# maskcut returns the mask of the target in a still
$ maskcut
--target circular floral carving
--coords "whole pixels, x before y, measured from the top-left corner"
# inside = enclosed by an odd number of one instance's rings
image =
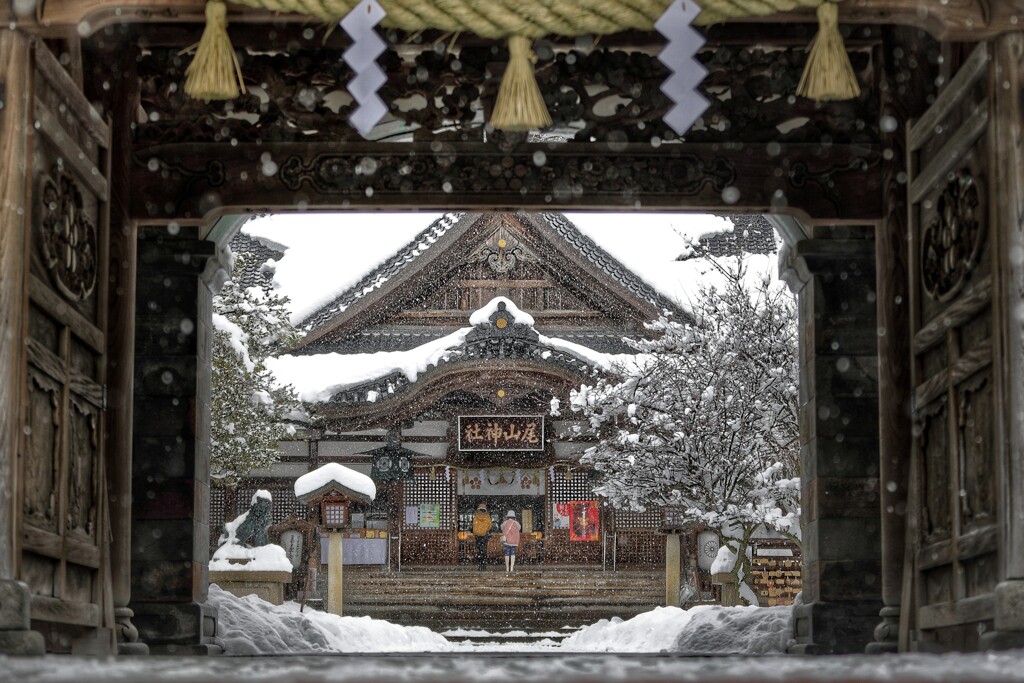
[[[82,193],[72,178],[65,172],[55,168],[53,175],[44,175],[41,184],[41,203],[40,220],[42,249],[44,262],[50,272],[54,285],[64,296],[73,301],[79,301],[91,296],[97,282],[98,264],[98,240],[96,228],[87,218],[84,210]]]
[[[943,302],[950,300],[961,290],[969,272],[976,266],[984,236],[983,206],[978,184],[968,170],[964,169],[951,179],[937,201],[937,214],[924,231],[922,238],[922,279],[925,292],[933,299]]]

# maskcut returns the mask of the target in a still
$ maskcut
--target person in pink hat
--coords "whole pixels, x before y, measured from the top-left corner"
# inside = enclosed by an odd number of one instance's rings
[[[503,548],[504,552],[506,567],[506,572],[510,572],[514,570],[516,555],[516,550],[520,541],[521,527],[513,510],[509,510],[501,527]]]

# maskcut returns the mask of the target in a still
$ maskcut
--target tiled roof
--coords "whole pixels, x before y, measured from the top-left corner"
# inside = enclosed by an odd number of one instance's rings
[[[409,243],[393,256],[361,279],[328,304],[322,307],[304,320],[300,326],[306,330],[314,329],[325,323],[360,299],[383,285],[402,271],[460,221],[464,214],[458,213],[446,213],[417,235]]]
[[[265,242],[239,231],[230,242],[230,248],[233,254],[242,254],[246,256],[244,264],[236,262],[236,267],[232,270],[231,280],[243,288],[255,286],[268,287],[273,274],[263,269],[263,265],[269,260],[279,261],[283,256],[283,251],[269,247]]]
[[[774,229],[763,215],[734,215],[729,217],[735,227],[732,232],[716,233],[701,238],[689,258],[710,256],[714,257],[731,256],[740,256],[746,254],[774,254],[777,250]]]
[[[544,219],[566,242],[574,247],[594,265],[639,299],[649,302],[659,309],[677,310],[677,306],[655,290],[584,234],[562,214],[545,212],[540,214]]]
[[[433,244],[452,228],[456,226],[465,215],[461,213],[449,213],[434,222],[394,256],[372,271],[330,303],[317,311],[303,321],[301,327],[307,330],[314,329],[328,322],[335,316],[400,273]],[[654,305],[660,309],[676,310],[677,306],[657,292],[600,247],[561,214],[555,213],[539,214],[565,242],[573,247],[599,269],[637,297]]]

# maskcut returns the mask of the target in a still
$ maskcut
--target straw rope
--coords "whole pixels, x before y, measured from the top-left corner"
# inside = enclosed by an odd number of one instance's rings
[[[485,38],[501,38],[516,35],[535,39],[550,34],[568,36],[609,34],[631,29],[649,31],[672,0],[377,0],[387,13],[382,26],[409,31],[435,29],[447,32],[470,32]],[[701,13],[695,23],[702,26],[728,19],[759,16],[797,9],[818,7],[825,0],[700,0]],[[359,0],[231,0],[235,4],[278,12],[301,14],[332,23],[342,19]]]
[[[602,35],[631,29],[649,32],[673,0],[377,0],[387,14],[381,25],[411,32],[433,29],[451,33],[470,32],[487,39],[508,38],[511,58],[500,88],[491,121],[495,127],[505,130],[525,130],[552,125],[533,73],[531,41],[546,35]],[[818,8],[819,29],[797,94],[819,100],[847,99],[858,95],[860,91],[838,28],[837,0],[701,0],[696,24],[707,25],[729,19],[760,16],[802,8]],[[195,61],[190,65],[185,92],[199,99],[232,99],[244,90],[243,78],[226,32],[226,9],[222,0],[208,0],[207,27],[198,46]],[[231,0],[236,4],[278,12],[306,15],[333,24],[345,16],[360,0]]]

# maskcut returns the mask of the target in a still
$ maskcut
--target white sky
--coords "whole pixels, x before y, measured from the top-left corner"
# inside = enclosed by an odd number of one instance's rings
[[[275,281],[278,291],[292,300],[292,322],[296,324],[336,297],[404,246],[441,214],[405,212],[398,213],[282,214],[258,218],[247,224],[244,231],[251,235],[266,238],[290,248],[277,267]],[[716,274],[708,262],[700,260],[675,261],[679,255],[687,252],[689,244],[703,235],[732,229],[729,219],[703,214],[604,213],[573,213],[564,214],[584,233],[658,291],[687,309],[702,283]],[[766,272],[775,278],[775,256],[754,258],[751,264],[753,271]]]

